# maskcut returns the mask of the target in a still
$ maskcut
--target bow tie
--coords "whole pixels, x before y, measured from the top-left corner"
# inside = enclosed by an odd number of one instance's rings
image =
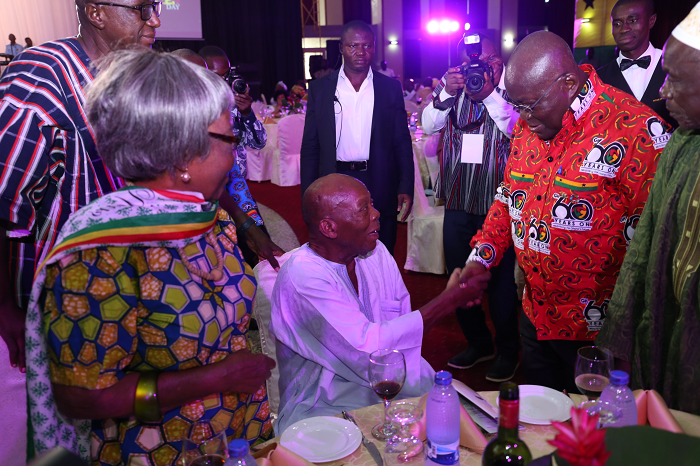
[[[636,60],[624,59],[624,57],[621,61],[620,66],[621,72],[626,70],[634,65],[636,65],[641,68],[647,69],[649,67],[651,60],[651,56],[647,55]]]

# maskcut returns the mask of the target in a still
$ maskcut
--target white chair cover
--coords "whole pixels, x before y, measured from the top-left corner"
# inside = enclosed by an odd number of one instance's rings
[[[258,286],[253,305],[253,317],[256,319],[260,333],[261,344],[263,354],[274,359],[277,364],[276,351],[276,339],[269,329],[271,317],[271,301],[273,288],[277,277],[277,272],[272,268],[267,260],[259,262],[255,267],[254,272]],[[272,371],[272,376],[266,381],[271,417],[276,420],[280,400],[279,381],[279,370],[278,365]],[[296,249],[294,249],[277,258],[281,267]]]
[[[294,114],[281,119],[278,124],[278,148],[274,150],[273,155],[271,179],[272,183],[281,186],[292,186],[300,184],[300,152],[304,128],[305,119],[305,115],[301,114]]]
[[[404,100],[405,106],[405,110],[414,113],[418,112],[418,106],[415,102],[408,100]]]
[[[414,154],[413,160],[415,173],[414,178],[414,191],[413,208],[408,220],[407,253],[404,269],[419,272],[438,274],[444,274],[446,270],[443,247],[443,236],[444,206],[431,207],[424,190],[418,165],[417,159]]]
[[[247,179],[253,181],[267,181],[271,179],[273,154],[276,149],[277,144],[278,124],[264,124],[267,135],[267,144],[263,149],[259,150],[247,148],[247,166],[248,168]]]

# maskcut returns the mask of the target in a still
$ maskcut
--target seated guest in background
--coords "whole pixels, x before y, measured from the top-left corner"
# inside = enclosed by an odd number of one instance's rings
[[[417,311],[412,312],[409,296],[395,261],[378,239],[379,213],[373,206],[370,194],[361,182],[348,176],[333,174],[316,180],[306,191],[302,203],[302,213],[309,230],[309,242],[291,255],[280,271],[273,290],[270,331],[277,337],[277,356],[280,367],[280,412],[275,428],[279,434],[296,421],[314,416],[331,415],[377,403],[379,399],[370,386],[368,375],[369,356],[373,351],[386,348],[397,349],[405,355],[407,372],[400,398],[421,396],[433,385],[434,371],[421,356],[422,339],[425,332],[442,318],[470,301],[478,301],[489,275],[474,276],[464,288],[457,286],[458,270],[452,275],[444,292]]]
[[[525,375],[528,383],[576,392],[574,369],[578,348],[591,344],[602,326],[618,273],[638,219],[648,195],[659,155],[668,138],[667,127],[655,113],[628,94],[602,83],[591,65],[577,66],[567,42],[551,32],[540,31],[527,36],[514,50],[506,70],[505,87],[521,118],[515,129],[504,182],[480,232],[472,240],[473,250],[462,275],[480,274],[498,264],[509,246],[514,243],[519,264],[525,274],[526,284],[520,321]]]
[[[399,81],[374,72],[370,66],[375,52],[375,39],[372,27],[361,21],[351,21],[343,26],[341,33],[340,51],[343,58],[343,67],[310,85],[301,151],[300,172],[302,195],[311,183],[320,177],[333,173],[341,173],[360,179],[372,193],[375,205],[380,214],[381,229],[379,234],[382,242],[389,252],[393,255],[397,232],[397,212],[404,210],[401,220],[406,221],[413,206],[414,179],[413,151],[401,86]]]
[[[378,72],[385,75],[385,76],[393,78],[395,77],[395,73],[393,69],[387,67],[387,63],[386,61],[382,61],[380,65],[380,69],[376,71]]]
[[[256,288],[254,274],[238,253],[235,223],[215,203],[224,191],[234,159],[236,141],[230,117],[234,99],[230,87],[213,73],[175,57],[146,50],[122,50],[110,55],[87,95],[87,116],[96,136],[99,153],[111,171],[129,182],[129,186],[100,198],[72,215],[38,274],[33,287],[28,322],[45,322],[47,358],[28,359],[28,370],[45,378],[50,372],[51,388],[56,405],[43,403],[33,423],[51,426],[57,438],[75,434],[79,450],[87,447],[93,464],[128,464],[139,455],[143,464],[176,465],[182,449],[181,437],[188,435],[193,422],[199,419],[227,419],[226,437],[253,441],[271,432],[265,384],[275,361],[263,355],[249,353],[246,335]],[[68,418],[94,420],[67,422],[59,413]]]
[[[406,78],[403,83],[403,90],[404,100],[409,100],[413,102],[417,101],[416,100],[416,95],[415,84],[414,79],[410,78]]]
[[[664,101],[660,96],[659,91],[666,78],[666,73],[662,67],[661,60],[662,50],[656,48],[649,42],[650,32],[656,21],[657,17],[654,11],[654,0],[618,0],[611,13],[612,27],[612,35],[620,51],[616,59],[597,70],[599,78],[605,83],[630,94],[659,114],[669,124],[675,128],[677,123],[669,114]]]
[[[27,37],[25,39],[25,45],[24,50],[26,50],[32,47],[33,47],[33,42],[31,38]]]
[[[439,133],[444,127],[443,148],[436,187],[436,198],[443,199],[445,206],[443,233],[444,254],[448,271],[463,267],[471,251],[469,244],[472,238],[482,226],[503,176],[510,149],[510,138],[519,115],[505,99],[503,62],[492,40],[484,35],[467,33],[458,44],[459,62],[470,63],[468,46],[475,52],[481,50],[479,59],[491,67],[493,75],[478,93],[469,92],[465,86],[465,78],[458,67],[449,69],[436,88],[422,115],[422,128],[427,135]],[[487,381],[500,382],[511,379],[519,364],[518,301],[514,277],[515,253],[511,245],[504,255],[499,266],[491,270],[493,277],[489,285],[489,309],[495,329],[495,339],[498,356],[486,376]],[[481,307],[470,309],[457,309],[457,318],[469,347],[449,359],[448,366],[460,369],[467,369],[482,361],[495,358],[494,344]],[[472,163],[461,163],[462,145],[474,140],[472,135],[480,135],[479,160]],[[465,43],[468,39],[476,41],[471,47]]]
[[[274,256],[282,255],[283,251],[270,240],[260,212],[246,182],[247,172],[247,157],[246,146],[255,149],[263,149],[267,142],[267,134],[262,122],[257,119],[251,107],[252,101],[248,88],[244,94],[235,93],[235,106],[232,110],[234,132],[241,140],[236,149],[236,162],[229,175],[227,191],[233,202],[225,194],[221,200],[221,206],[231,214],[236,222],[241,239],[239,243],[247,262],[256,265],[258,255],[269,259],[274,269],[279,267]],[[204,46],[198,54],[206,61],[205,66],[225,80],[229,77],[231,67],[227,55],[221,48],[214,46]],[[189,61],[201,65],[200,61],[183,51]]]
[[[10,34],[8,38],[10,42],[5,49],[5,54],[12,57],[19,55],[24,49],[21,45],[16,43],[16,38],[14,34]]]
[[[656,389],[672,408],[700,415],[700,310],[697,303],[700,296],[697,245],[700,234],[700,82],[700,3],[674,31],[665,46],[662,62],[668,78],[661,92],[671,114],[680,124],[663,152],[650,194],[624,262],[608,309],[605,323],[595,343],[610,349],[617,359],[616,364],[631,372],[630,384],[633,388]]]
[[[598,68],[599,66],[599,62],[597,58],[595,58],[595,48],[591,47],[589,47],[586,51],[586,58],[582,59],[579,63],[579,65],[582,65],[587,64],[593,66],[594,68]]]
[[[430,97],[434,90],[433,85],[433,77],[428,77],[423,80],[422,86],[417,92],[417,100],[423,104],[423,106],[427,105],[426,99]]]

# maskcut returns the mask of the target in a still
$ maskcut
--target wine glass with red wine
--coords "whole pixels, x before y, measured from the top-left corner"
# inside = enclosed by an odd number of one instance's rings
[[[390,420],[387,412],[392,400],[399,394],[403,386],[406,375],[406,366],[403,354],[399,350],[385,349],[381,349],[370,354],[369,371],[369,379],[372,389],[384,400],[385,410],[385,421],[373,427],[372,432],[373,436],[379,440],[384,441],[391,438],[397,434],[397,430]]]
[[[610,371],[614,370],[613,363],[613,355],[609,350],[601,347],[592,346],[583,347],[578,350],[575,373],[575,382],[577,387],[581,393],[591,399],[597,399],[600,395],[602,391],[609,383]]]
[[[200,420],[192,425],[187,438],[183,440],[183,454],[185,466],[223,466],[228,457],[228,449],[226,433],[226,429],[224,425],[214,420]]]

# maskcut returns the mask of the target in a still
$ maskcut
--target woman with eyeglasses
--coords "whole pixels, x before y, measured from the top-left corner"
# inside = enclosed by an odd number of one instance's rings
[[[252,443],[269,435],[271,429],[265,384],[275,361],[263,355],[250,353],[246,336],[256,284],[252,270],[241,258],[234,224],[217,203],[234,162],[235,144],[230,117],[233,95],[228,85],[215,74],[172,55],[142,49],[113,52],[100,66],[101,72],[87,93],[87,117],[95,133],[99,152],[110,171],[128,181],[126,187],[102,197],[76,212],[62,229],[55,247],[38,269],[32,293],[28,320],[45,331],[33,344],[46,345],[45,361],[29,361],[28,374],[43,380],[43,393],[31,393],[32,422],[53,433],[35,438],[35,443],[60,445],[90,457],[91,464],[176,465],[182,454],[182,440],[189,437],[195,421],[207,436],[224,425],[228,439],[244,438]]]

